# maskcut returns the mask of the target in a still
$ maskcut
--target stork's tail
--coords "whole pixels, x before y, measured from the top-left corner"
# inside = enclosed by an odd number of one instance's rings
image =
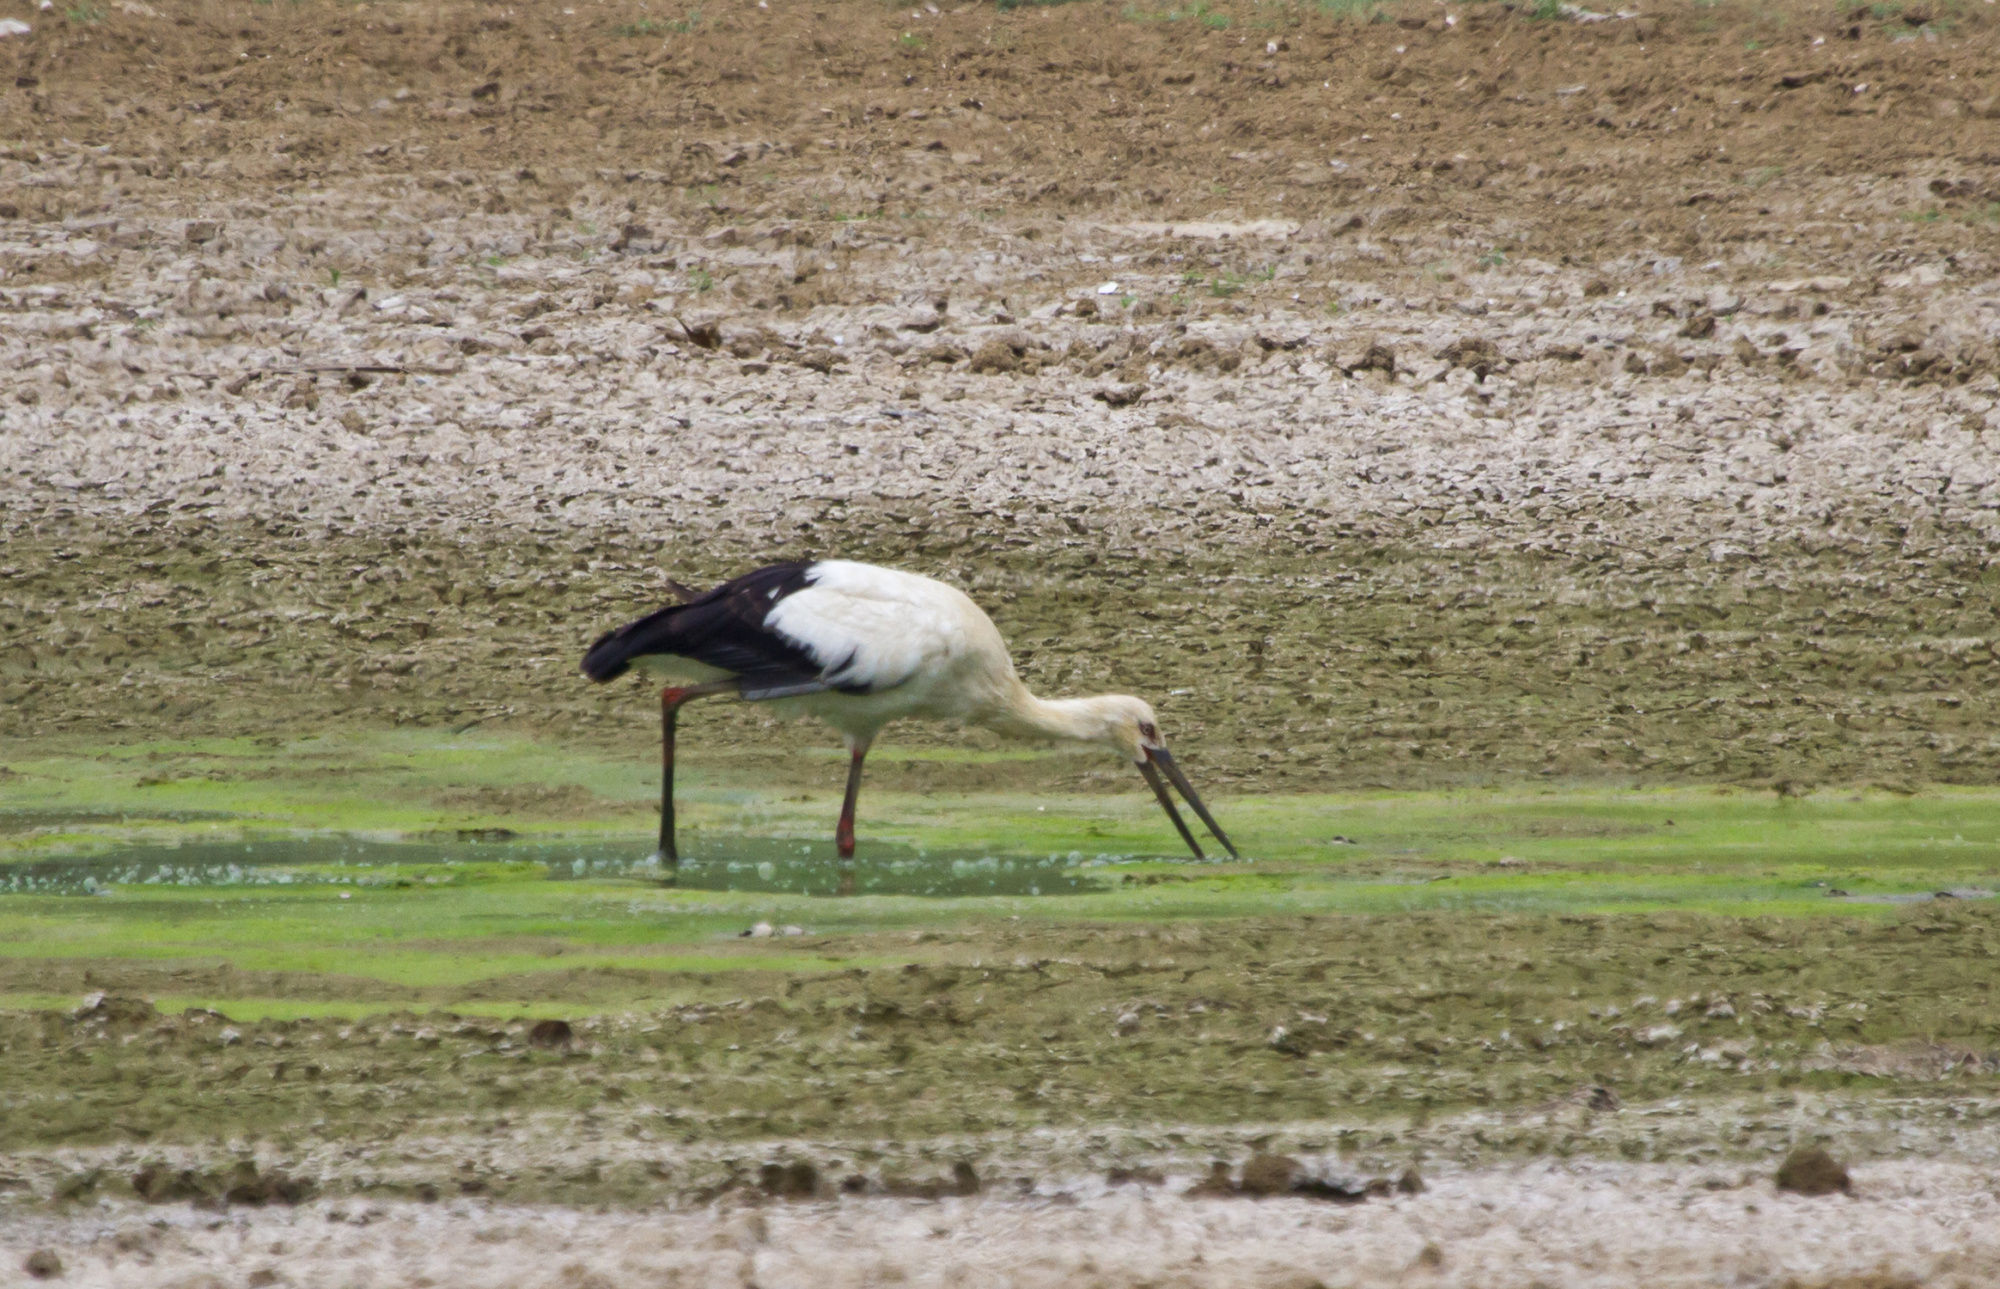
[[[582,659],[581,669],[585,675],[595,682],[608,682],[624,674],[634,657],[662,651],[673,635],[672,620],[686,606],[675,604],[608,632],[593,644]]]

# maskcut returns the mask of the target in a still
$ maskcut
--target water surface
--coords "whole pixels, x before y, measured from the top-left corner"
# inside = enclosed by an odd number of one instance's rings
[[[121,846],[110,850],[0,865],[0,894],[98,895],[129,888],[279,886],[304,884],[408,887],[502,880],[628,879],[710,890],[826,895],[873,894],[945,896],[1078,894],[1105,889],[1101,868],[1125,857],[1082,854],[1013,855],[961,850],[926,850],[885,843],[871,844],[857,861],[841,863],[828,845],[759,838],[711,838],[693,844],[677,869],[660,865],[643,841],[381,840],[346,835]]]

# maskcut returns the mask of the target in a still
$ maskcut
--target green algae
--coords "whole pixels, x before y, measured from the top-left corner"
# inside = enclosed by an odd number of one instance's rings
[[[18,1151],[190,1151],[222,1161],[251,1146],[329,1193],[449,1193],[458,1163],[343,1172],[322,1160],[322,1145],[483,1139],[526,1124],[566,1122],[591,1135],[691,1149],[783,1139],[870,1141],[1108,1131],[1165,1141],[1277,1123],[1381,1124],[1385,1142],[1436,1116],[1511,1115],[1474,1133],[1480,1151],[1658,1155],[1665,1139],[1587,1108],[1596,1102],[1745,1104],[1808,1093],[1985,1096],[1999,1092],[2000,909],[1976,896],[2000,886],[2000,794],[1969,789],[1809,792],[1569,787],[1214,796],[1247,862],[1191,863],[1136,780],[1123,793],[874,789],[865,798],[859,867],[973,856],[1055,861],[1092,883],[1083,895],[828,893],[668,886],[643,869],[561,871],[553,856],[642,857],[650,848],[652,766],[513,735],[404,731],[98,747],[44,743],[13,757],[0,802],[15,818],[0,876],[70,857],[101,872],[121,846],[254,854],[272,842],[351,847],[343,862],[286,856],[293,883],[101,884],[102,895],[0,895],[0,1136]],[[830,873],[833,785],[802,791],[725,760],[688,776],[689,854],[777,848]],[[562,1164],[557,1150],[478,1173],[482,1195],[641,1203],[730,1185],[730,1166],[665,1173],[604,1147],[598,1164]],[[1029,773],[1061,766],[1064,754],[1029,749],[1007,761]],[[201,773],[136,788],[161,763]],[[569,1036],[541,1042],[531,1023],[555,1018]]]
[[[0,665],[0,870],[121,848],[349,836],[432,848],[365,885],[119,887],[106,896],[0,896],[0,1137],[25,1149],[264,1146],[284,1158],[423,1136],[459,1143],[528,1119],[636,1141],[923,1140],[929,1135],[1343,1122],[1396,1125],[1461,1112],[1531,1116],[1604,1087],[1628,1104],[1839,1094],[1992,1095],[1995,914],[1977,894],[2000,887],[2000,797],[1986,787],[2000,771],[1990,569],[1904,560],[1894,547],[1716,566],[1698,550],[1447,551],[1317,521],[1280,542],[1152,560],[1041,541],[998,551],[948,507],[922,533],[875,533],[869,556],[951,576],[990,608],[1037,689],[1137,691],[1155,700],[1177,753],[1252,863],[1191,865],[1130,768],[1091,754],[1004,746],[982,734],[898,727],[870,760],[860,862],[889,847],[1090,862],[1098,892],[1069,898],[667,889],[637,875],[561,879],[504,857],[514,844],[651,850],[657,709],[641,685],[588,686],[574,657],[590,634],[664,598],[663,568],[693,582],[738,572],[757,552],[657,550],[552,532],[458,542],[208,526],[9,534],[9,655]],[[842,775],[834,738],[721,703],[690,711],[683,733],[682,838],[691,853],[745,839],[827,848]],[[644,1197],[678,1181],[533,1162],[480,1177],[481,1193],[586,1200]],[[1524,1153],[1664,1150],[1648,1132],[1533,1125],[1491,1138]],[[575,1041],[537,1047],[525,1019],[565,1018]],[[100,990],[160,1008],[68,1013]]]
[[[261,744],[196,742],[28,757],[0,788],[0,811],[37,812],[38,825],[8,832],[0,889],[63,873],[73,894],[22,893],[0,898],[0,993],[43,993],[47,972],[71,978],[78,964],[169,970],[183,961],[285,977],[285,993],[343,1002],[364,980],[397,986],[409,1001],[448,1006],[473,995],[530,1004],[550,995],[617,1006],[682,972],[797,971],[798,958],[742,933],[762,924],[828,944],[903,929],[966,931],[1003,922],[1119,924],[1300,915],[1422,914],[1640,915],[1665,910],[1796,918],[1881,919],[1944,890],[1969,903],[2000,888],[2000,794],[1958,788],[1918,794],[1824,792],[1803,797],[1706,789],[1219,795],[1215,804],[1249,857],[1244,863],[1190,863],[1137,783],[1125,796],[879,791],[866,797],[862,850],[846,897],[826,833],[833,795],[762,789],[746,776],[716,769],[690,777],[686,849],[694,859],[675,886],[649,866],[651,769],[512,738],[402,732]],[[184,818],[185,795],[147,816],[113,824],[112,803],[130,797],[132,768],[164,761],[217,770],[194,790],[216,808]],[[607,817],[580,816],[568,794],[535,793],[550,781],[587,786]],[[346,775],[279,778],[279,769],[328,757],[352,768]],[[410,804],[467,794],[513,804],[460,810]]]

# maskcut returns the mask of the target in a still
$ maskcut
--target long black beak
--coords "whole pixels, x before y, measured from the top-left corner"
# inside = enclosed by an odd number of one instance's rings
[[[1191,784],[1165,748],[1144,748],[1145,759],[1136,762],[1163,808],[1197,859],[1206,859],[1205,854],[1180,813],[1165,781],[1170,780],[1207,828],[1233,858],[1240,858],[1239,853],[1205,806]]]

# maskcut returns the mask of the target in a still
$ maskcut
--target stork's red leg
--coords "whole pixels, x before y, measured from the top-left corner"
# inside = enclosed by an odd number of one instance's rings
[[[863,761],[869,746],[868,742],[855,742],[850,745],[851,760],[842,809],[836,831],[837,852],[841,859],[852,859],[855,848],[855,811],[862,774]]]

